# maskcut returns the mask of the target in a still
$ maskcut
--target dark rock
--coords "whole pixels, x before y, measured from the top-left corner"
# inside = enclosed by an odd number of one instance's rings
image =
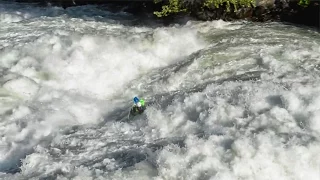
[[[191,9],[191,15],[192,15],[201,20],[209,20],[222,19],[227,21],[240,19],[244,19],[248,20],[261,22],[270,21],[281,21],[318,27],[319,29],[319,21],[320,11],[319,0],[317,1],[310,2],[310,4],[306,7],[299,5],[299,1],[295,0],[259,0],[256,7],[243,7],[238,9],[235,13],[231,5],[230,12],[226,12],[226,7],[224,5],[218,8],[212,7],[203,9],[199,11],[198,9]]]
[[[238,17],[240,19],[248,19],[246,20],[252,19],[253,14],[254,12],[252,8],[241,8],[240,10],[236,12],[236,17]]]
[[[320,7],[318,2],[311,2],[309,6],[308,7],[304,7],[300,6],[297,4],[290,3],[289,6],[289,7],[283,9],[281,14],[280,15],[280,20],[282,21],[294,23],[298,24],[302,24],[312,26],[318,27],[319,29],[319,24],[320,18],[319,20],[320,12]]]

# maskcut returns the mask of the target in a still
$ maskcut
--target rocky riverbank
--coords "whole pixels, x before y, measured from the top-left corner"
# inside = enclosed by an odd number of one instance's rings
[[[250,6],[240,6],[235,10],[232,5],[225,3],[220,4],[219,7],[211,6],[203,6],[203,1],[194,0],[190,6],[190,0],[186,11],[178,13],[170,13],[168,18],[178,15],[190,15],[195,18],[201,20],[211,20],[222,19],[227,21],[243,19],[253,21],[265,22],[266,21],[281,21],[317,27],[319,28],[320,5],[320,0],[307,2],[309,4],[304,6],[299,4],[300,0],[256,0],[255,3]],[[45,0],[47,1],[39,0],[15,0],[18,2],[22,2],[37,3],[43,5],[54,5],[61,6],[65,8],[72,6],[91,4],[106,4],[109,6],[108,10],[119,11],[124,11],[135,14],[141,14],[152,13],[156,11],[161,11],[161,7],[169,2],[161,2],[156,4],[152,1],[143,0],[141,1],[121,1],[85,0]],[[181,0],[183,6],[186,1]]]
[[[211,8],[213,9],[206,8],[202,11],[192,10],[192,14],[199,19],[204,20],[222,19],[227,20],[243,19],[262,22],[269,21],[280,21],[319,27],[319,21],[320,11],[319,2],[311,2],[308,6],[304,7],[298,4],[300,1],[263,0],[257,0],[255,7],[245,7],[239,8],[236,12],[232,9],[228,12],[224,9],[226,9],[225,5],[221,6],[218,8]]]

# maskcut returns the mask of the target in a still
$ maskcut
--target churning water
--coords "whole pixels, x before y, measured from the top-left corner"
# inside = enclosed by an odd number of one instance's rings
[[[5,2],[0,3],[0,179],[7,179],[168,179],[221,179],[225,180],[248,179],[320,179],[320,37],[318,32],[309,29],[275,23],[224,22],[220,21],[204,22],[190,21],[183,25],[177,24],[166,27],[146,25],[135,25],[136,17],[125,13],[112,13],[93,6],[73,7],[66,10],[56,7],[45,8]],[[134,95],[144,98],[149,105],[144,114],[128,121],[127,117]]]

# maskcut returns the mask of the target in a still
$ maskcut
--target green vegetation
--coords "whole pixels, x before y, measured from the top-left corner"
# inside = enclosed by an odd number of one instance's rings
[[[204,6],[209,8],[213,5],[216,8],[218,8],[225,3],[226,4],[227,12],[230,12],[231,3],[233,5],[235,13],[238,9],[238,6],[245,7],[250,7],[255,6],[255,0],[205,0]]]
[[[300,0],[298,4],[301,6],[306,7],[310,4],[310,0]]]
[[[183,8],[182,5],[181,0],[169,0],[169,5],[166,5],[162,6],[162,11],[160,12],[154,12],[155,15],[159,17],[168,16],[170,14],[181,12],[184,12],[188,9]],[[155,3],[161,2],[156,0]]]
[[[158,12],[154,12],[155,16],[162,17],[181,12],[189,12],[193,9],[190,8],[197,6],[195,4],[199,5],[203,8],[207,8],[211,9],[218,8],[225,4],[226,10],[228,12],[230,12],[232,8],[233,9],[235,13],[237,11],[239,7],[254,7],[255,5],[256,0],[153,0],[157,3],[165,1],[166,3],[167,4],[162,6],[162,11]],[[301,6],[306,7],[310,4],[310,0],[299,0],[298,4]],[[193,5],[189,6],[191,1]]]
[[[234,11],[237,11],[239,5],[242,7],[249,7],[254,6],[255,2],[255,0],[204,0],[204,2],[202,1],[197,2],[202,4],[201,5],[202,7],[213,8],[218,8],[225,3],[226,4],[227,12],[230,12],[231,3],[233,5],[234,9]],[[167,16],[174,13],[190,11],[190,9],[186,8],[185,3],[186,5],[188,0],[169,0],[169,4],[167,5],[162,6],[162,11],[160,12],[154,12],[155,15],[159,17]],[[157,3],[161,1],[162,0],[155,0],[155,3]],[[308,0],[300,0],[303,1],[310,1]]]

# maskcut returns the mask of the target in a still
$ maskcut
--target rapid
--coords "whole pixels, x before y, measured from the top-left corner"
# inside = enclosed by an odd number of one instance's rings
[[[191,20],[182,24],[177,23],[168,26],[139,24],[138,18],[125,12],[115,13],[93,6],[72,7],[67,9],[56,7],[43,7],[0,0],[0,179],[135,179],[144,180],[184,179],[255,180],[274,179],[291,180],[320,179],[320,34],[312,29],[273,22],[267,23],[254,23],[245,21],[231,22],[218,21],[204,22]],[[128,113],[133,104],[133,96],[143,97],[148,105],[146,112],[128,121]]]

